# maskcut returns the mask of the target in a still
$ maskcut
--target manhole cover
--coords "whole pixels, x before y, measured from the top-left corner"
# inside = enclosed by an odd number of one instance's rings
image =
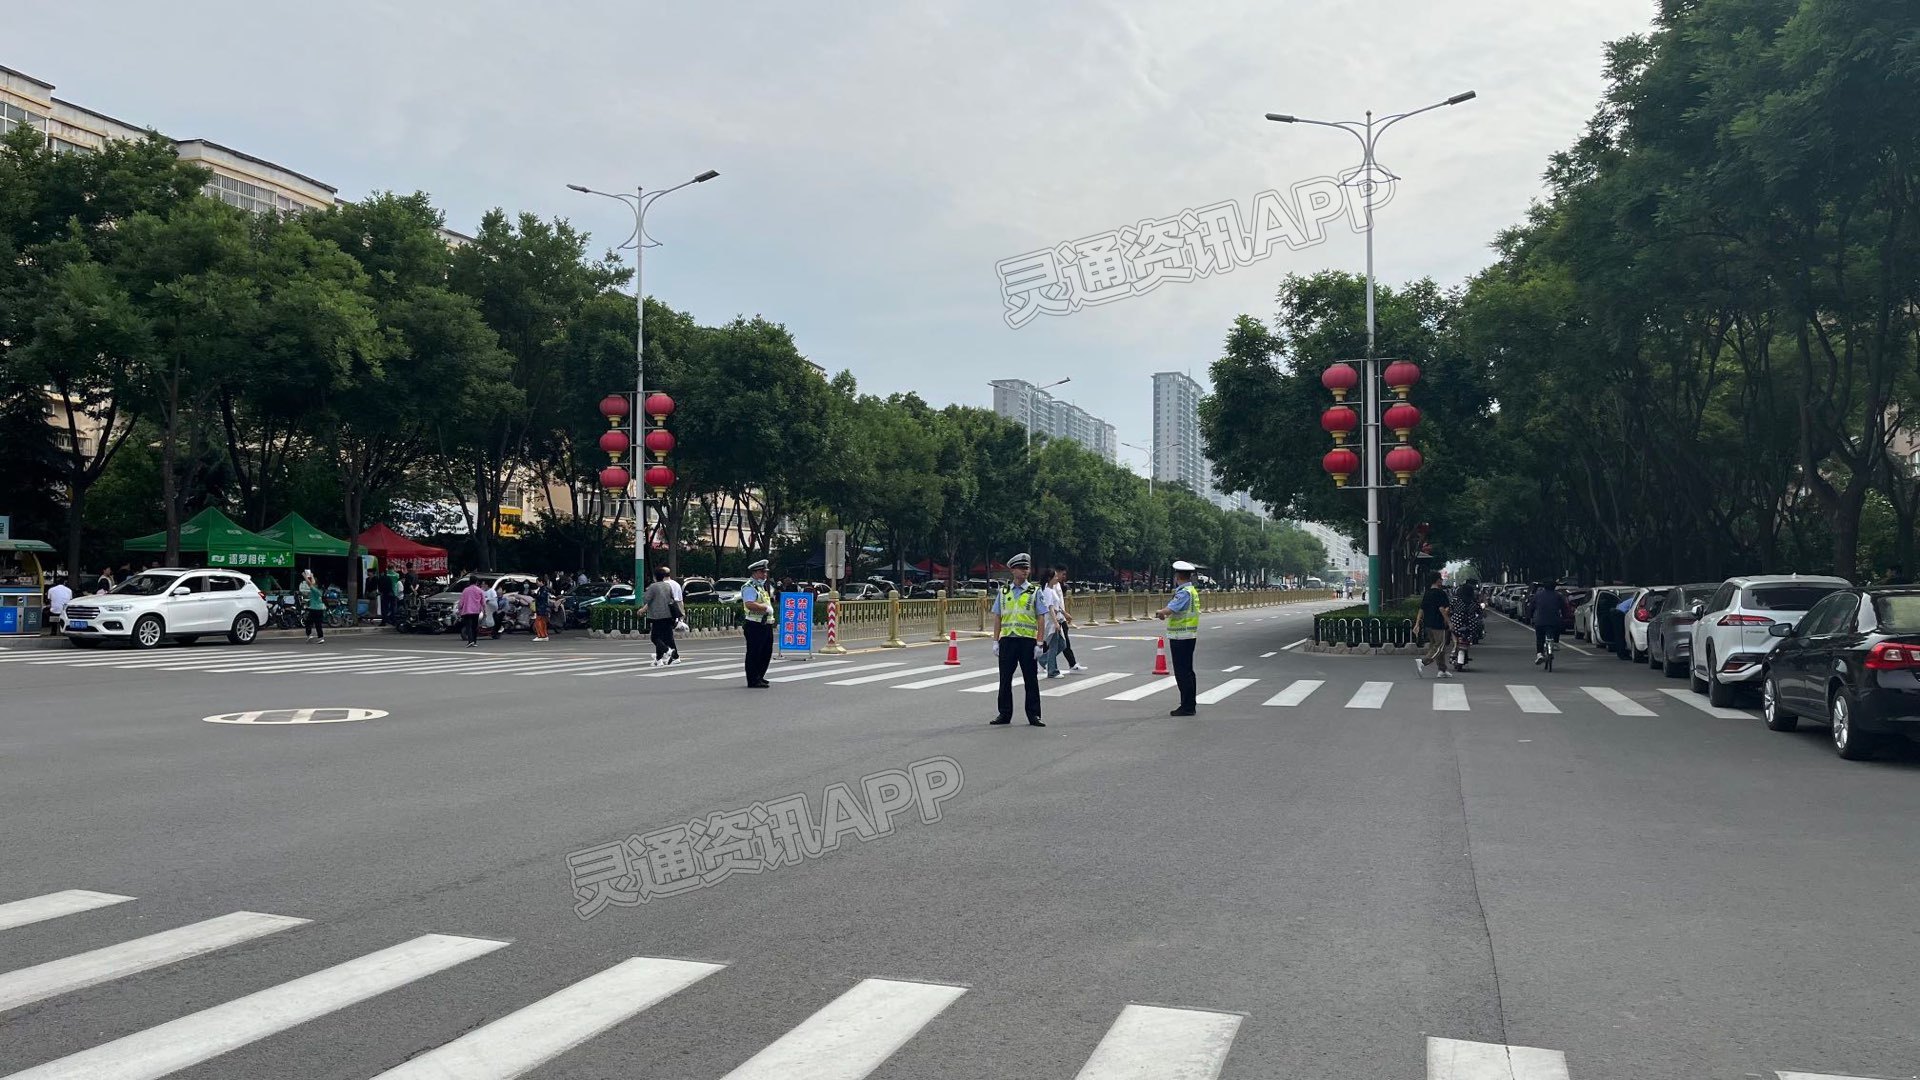
[[[237,712],[204,717],[204,722],[228,724],[284,725],[340,723],[376,719],[389,715],[383,710],[360,708],[303,708],[299,709],[278,709]]]

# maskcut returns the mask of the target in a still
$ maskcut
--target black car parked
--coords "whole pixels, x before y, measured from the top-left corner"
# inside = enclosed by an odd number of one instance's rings
[[[1721,582],[1683,585],[1669,590],[1659,614],[1655,616],[1648,630],[1648,664],[1660,670],[1668,677],[1677,678],[1687,675],[1690,663],[1692,627],[1697,617],[1690,611],[1696,602],[1704,602],[1718,590]]]
[[[1768,657],[1768,670],[1763,689],[1763,714],[1771,730],[1792,732],[1801,718],[1829,724],[1833,748],[1842,758],[1857,760],[1870,755],[1876,744],[1890,736],[1920,737],[1920,587],[1845,589],[1822,598],[1796,624],[1774,623],[1769,633],[1782,639]]]

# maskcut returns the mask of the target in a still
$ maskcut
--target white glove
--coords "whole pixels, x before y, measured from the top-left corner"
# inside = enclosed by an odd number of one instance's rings
[[[992,647],[992,652],[995,657],[1000,656],[1000,645],[998,641],[995,641]]]

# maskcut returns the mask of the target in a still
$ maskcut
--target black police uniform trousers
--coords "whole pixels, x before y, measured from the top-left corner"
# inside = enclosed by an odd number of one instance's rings
[[[1021,671],[1025,687],[1025,711],[1028,719],[1036,720],[1042,717],[1036,657],[1037,639],[1030,637],[1009,636],[1000,638],[998,642],[999,684],[997,718],[1010,719],[1012,715],[1012,676],[1016,666]]]
[[[764,682],[772,658],[774,643],[774,630],[772,622],[743,621],[746,649],[744,662],[746,679],[749,686]]]
[[[1173,638],[1168,640],[1169,654],[1173,674],[1179,694],[1179,708],[1185,710],[1196,709],[1197,680],[1194,669],[1194,656],[1197,638]]]

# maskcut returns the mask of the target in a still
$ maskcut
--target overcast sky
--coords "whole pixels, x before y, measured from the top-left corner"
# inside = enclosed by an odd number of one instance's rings
[[[1359,147],[1338,131],[1264,121],[1268,110],[1334,120],[1404,110],[1472,88],[1478,100],[1408,120],[1381,141],[1381,160],[1404,178],[1375,235],[1379,274],[1388,283],[1428,275],[1452,285],[1486,264],[1494,232],[1523,217],[1549,155],[1576,139],[1600,95],[1603,44],[1647,27],[1653,0],[1268,0],[1093,2],[619,4],[512,0],[345,0],[297,10],[200,0],[65,0],[9,12],[0,63],[56,84],[58,97],[179,137],[206,137],[325,181],[350,198],[378,189],[428,190],[463,232],[492,206],[571,218],[606,248],[626,235],[620,208],[564,187],[665,187],[712,167],[722,178],[665,197],[650,217],[647,292],[710,323],[756,313],[788,325],[806,355],[832,371],[850,369],[868,392],[916,391],[934,403],[991,404],[990,378],[1073,379],[1057,392],[1117,426],[1122,441],[1150,443],[1150,373],[1186,369],[1202,380],[1236,314],[1271,315],[1276,284],[1287,272],[1363,267],[1362,239],[1341,221],[1329,224],[1325,241],[1218,274],[1009,328],[997,261],[1231,199],[1250,212],[1255,195],[1352,167]]]

